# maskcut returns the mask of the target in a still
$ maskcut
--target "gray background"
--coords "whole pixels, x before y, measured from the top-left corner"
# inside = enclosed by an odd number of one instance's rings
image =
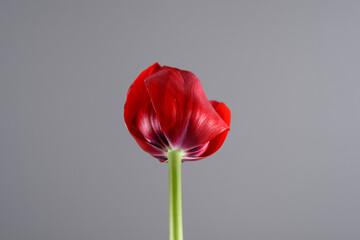
[[[168,200],[167,165],[158,162],[139,148],[128,132],[123,122],[123,106],[127,89],[141,71],[155,62],[193,71],[200,78],[208,98],[225,101],[233,113],[231,130],[225,144],[215,155],[203,160],[183,165],[183,206],[185,239],[303,240],[360,239],[360,161],[360,29],[360,1],[130,1],[108,0],[96,1],[0,0],[0,240],[27,240],[168,239]]]

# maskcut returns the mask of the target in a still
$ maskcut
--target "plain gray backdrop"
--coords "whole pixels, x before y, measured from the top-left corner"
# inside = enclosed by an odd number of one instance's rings
[[[183,211],[185,240],[213,239],[270,240],[360,240],[360,40],[360,1],[142,1],[106,0],[98,1],[0,0],[0,240],[137,240],[144,239],[159,240],[168,238],[168,187],[167,164],[162,164],[140,149],[128,132],[123,121],[123,107],[127,90],[139,73],[155,62],[192,71],[201,81],[208,98],[225,102],[232,111],[232,124],[227,140],[218,152],[207,159],[183,164]]]

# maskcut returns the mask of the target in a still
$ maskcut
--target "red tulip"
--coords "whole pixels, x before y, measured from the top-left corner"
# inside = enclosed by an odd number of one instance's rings
[[[124,114],[125,122],[131,134],[142,149],[158,159],[162,162],[167,160],[167,152],[170,150],[178,150],[182,152],[182,161],[198,160],[208,156],[217,151],[223,143],[229,130],[231,115],[229,108],[223,103],[215,101],[209,101],[204,93],[199,80],[192,72],[166,66],[161,67],[157,62],[141,73],[128,90],[126,102],[124,108]]]

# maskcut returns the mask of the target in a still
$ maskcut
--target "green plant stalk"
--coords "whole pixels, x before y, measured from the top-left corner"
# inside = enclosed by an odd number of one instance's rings
[[[177,150],[172,150],[167,153],[168,158],[169,178],[169,240],[183,240],[183,230],[182,211],[182,207],[181,184],[181,164],[183,153]]]

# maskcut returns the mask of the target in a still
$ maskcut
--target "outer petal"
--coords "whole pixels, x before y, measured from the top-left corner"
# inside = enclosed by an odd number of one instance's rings
[[[209,142],[209,143],[207,150],[201,155],[201,159],[202,158],[206,157],[216,152],[222,145],[225,140],[228,133],[229,128],[228,130],[221,133]],[[219,115],[226,123],[230,128],[231,117],[231,113],[229,108],[223,103],[212,100],[211,103],[216,111]]]
[[[136,137],[134,137],[134,138],[138,144],[143,150],[159,160],[159,161],[163,162],[167,160],[167,158],[166,153],[165,153],[161,150],[151,145],[146,141],[139,139]]]
[[[132,134],[138,135],[134,126],[132,122],[135,118],[140,109],[150,100],[144,81],[147,77],[156,72],[161,68],[159,64],[155,63],[140,74],[130,87],[128,91],[124,108],[124,116],[125,122],[129,129]]]
[[[169,145],[167,140],[162,130],[158,119],[150,101],[138,112],[135,123],[137,128],[141,133],[144,137],[148,143],[157,148],[162,150],[163,152],[167,152],[169,148]]]
[[[150,102],[150,98],[145,85],[144,80],[149,76],[160,70],[160,66],[157,62],[142,72],[132,84],[128,91],[124,108],[124,116],[125,122],[131,134],[135,139],[141,148],[155,157],[159,158],[160,161],[164,154],[161,150],[150,144],[144,137],[135,124],[136,123],[137,115],[146,104]]]
[[[185,150],[193,148],[205,143],[214,138],[221,133],[228,130],[228,126],[215,110],[205,95],[200,82],[195,75],[190,72],[168,67],[163,67],[161,70],[148,77],[145,81],[152,103],[159,120],[162,129],[172,145],[173,148],[178,148]]]

